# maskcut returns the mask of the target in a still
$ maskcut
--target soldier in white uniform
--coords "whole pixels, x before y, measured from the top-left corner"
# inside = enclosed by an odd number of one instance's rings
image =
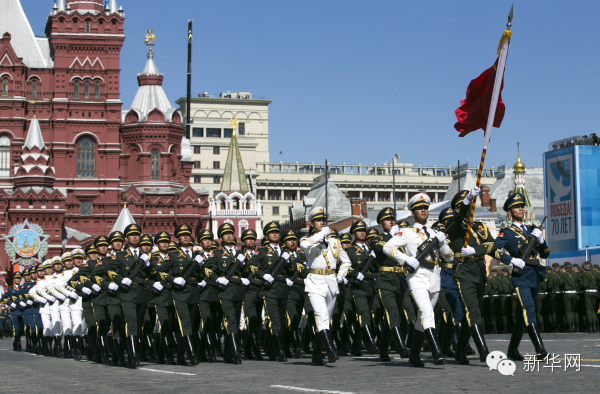
[[[56,298],[56,301],[51,304],[50,309],[52,324],[52,328],[54,340],[54,344],[53,355],[56,357],[63,357],[62,337],[63,331],[62,309],[63,311],[62,304],[69,299],[59,291],[59,287],[63,284],[60,278],[63,268],[60,256],[56,256],[51,259],[51,263],[53,268],[53,274],[48,279],[48,291],[50,295]]]
[[[76,283],[71,283],[69,278],[68,286],[70,303],[69,304],[69,312],[71,317],[73,332],[72,330],[71,347],[74,359],[79,360],[81,359],[81,351],[83,348],[82,336],[84,335],[86,328],[85,321],[83,317],[83,313],[82,300],[75,291],[75,287]],[[73,263],[71,277],[79,271],[79,268],[83,262],[84,252],[82,249],[74,249],[71,253],[72,262],[67,261],[69,260],[63,262],[66,269],[71,269],[70,264]]]
[[[313,362],[317,364],[324,364],[321,355],[321,346],[324,346],[330,362],[334,362],[339,358],[334,347],[332,335],[329,329],[329,324],[336,302],[336,298],[339,293],[338,283],[342,283],[352,263],[336,238],[328,239],[331,230],[326,226],[326,213],[324,207],[316,207],[310,212],[309,217],[316,231],[313,236],[301,238],[300,247],[304,250],[309,273],[305,281],[305,291],[308,295],[315,314],[315,318],[319,335],[315,337],[315,343],[313,349]],[[341,264],[336,276],[336,269],[341,260]]]
[[[64,340],[63,357],[68,358],[72,357],[71,350],[72,350],[71,339],[73,331],[72,321],[70,311],[70,304],[74,301],[73,296],[78,297],[73,290],[68,284],[69,280],[73,275],[71,254],[67,252],[60,257],[55,257],[53,261],[55,272],[56,284],[54,288],[61,295],[65,298],[61,299],[59,308]]]
[[[419,355],[422,344],[426,333],[433,354],[434,364],[439,365],[445,362],[435,327],[435,320],[434,309],[438,299],[440,290],[440,268],[438,263],[440,256],[447,262],[452,262],[454,255],[444,233],[433,229],[426,225],[429,213],[430,197],[426,194],[420,193],[411,198],[408,204],[415,222],[414,226],[401,229],[393,228],[391,233],[397,233],[383,246],[383,252],[413,272],[407,275],[407,281],[413,298],[419,310],[411,347],[409,362],[416,367],[424,366]],[[417,248],[425,242],[435,242],[435,247],[427,258],[428,263],[432,268],[421,265],[417,259],[418,252]]]
[[[43,349],[42,353],[45,357],[49,355],[50,344],[49,343],[52,339],[52,328],[50,314],[50,305],[49,300],[56,299],[49,295],[46,290],[46,281],[45,277],[47,268],[50,273],[52,270],[50,260],[45,260],[42,265],[44,276],[38,279],[35,286],[30,289],[29,294],[34,300],[40,304],[39,312],[42,320],[43,329],[42,338],[42,345]]]
[[[60,344],[61,340],[61,326],[59,306],[59,301],[53,293],[55,293],[54,288],[56,281],[52,264],[52,260],[46,260],[43,265],[45,275],[43,283],[38,287],[38,294],[46,299],[48,302],[45,307],[40,309],[40,315],[41,315],[44,328],[44,338],[48,337],[48,355],[58,356],[58,351],[63,348]],[[52,350],[52,340],[55,340],[54,350]]]

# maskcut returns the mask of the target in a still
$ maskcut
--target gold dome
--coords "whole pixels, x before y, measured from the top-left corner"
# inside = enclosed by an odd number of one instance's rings
[[[524,174],[526,169],[525,164],[521,162],[520,157],[520,144],[521,143],[517,142],[518,150],[518,157],[517,161],[513,166],[513,170],[515,174]]]

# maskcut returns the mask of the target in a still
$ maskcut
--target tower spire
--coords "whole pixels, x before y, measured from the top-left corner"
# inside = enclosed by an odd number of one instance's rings
[[[34,115],[33,120],[32,118],[27,137],[23,149],[28,149],[30,150],[36,147],[41,151],[45,148],[45,142],[44,142],[40,127],[39,122],[36,116]]]
[[[249,190],[246,178],[242,160],[236,135],[236,129],[239,122],[234,116],[228,121],[232,127],[232,135],[222,181],[221,187],[221,191],[236,191],[244,193]]]
[[[117,13],[118,11],[116,0],[110,0],[109,6],[109,10],[110,14]]]

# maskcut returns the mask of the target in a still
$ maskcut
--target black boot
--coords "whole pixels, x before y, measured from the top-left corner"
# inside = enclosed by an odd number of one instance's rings
[[[126,362],[125,354],[125,350],[128,345],[121,337],[113,338],[114,343],[113,344],[113,361],[112,359],[113,364],[120,367],[124,367],[135,368],[135,366],[131,367],[128,360]],[[129,354],[131,353],[128,351],[126,352]]]
[[[397,350],[401,358],[405,358],[409,357],[410,353],[403,342],[402,335],[399,325],[391,329],[391,335],[394,342],[396,346],[396,350]]]
[[[43,355],[47,357],[50,357],[51,355],[51,339],[52,337],[45,336],[42,338],[43,350]]]
[[[439,343],[439,339],[435,328],[429,328],[424,331],[428,339],[432,353],[433,360],[435,365],[441,365],[446,363],[441,347]]]
[[[512,360],[517,361],[523,361],[524,357],[519,353],[518,348],[522,338],[523,334],[522,326],[515,324],[511,337],[507,353],[507,357]]]
[[[283,344],[282,334],[280,332],[274,334],[275,340],[274,346],[276,344],[277,348],[276,350],[278,354],[277,355],[277,361],[280,362],[286,362],[287,360],[286,353],[285,355]]]
[[[63,358],[68,359],[66,358],[71,358],[70,336],[71,335],[66,335],[64,336],[63,353]]]
[[[303,336],[304,340],[302,341],[303,345],[303,349],[305,353],[311,353],[311,349],[310,345],[312,342],[312,329],[310,326],[310,324],[306,324],[304,330]]]
[[[81,353],[82,355],[83,349],[83,339],[79,336],[72,336],[73,360],[80,361],[82,358]]]
[[[574,323],[572,322],[568,323],[567,324],[567,333],[573,333],[574,331]]]
[[[445,326],[444,334],[442,337],[442,352],[446,357],[454,358],[455,355],[452,349],[452,344],[455,338],[454,325],[450,323],[446,323]]]
[[[325,350],[327,354],[329,362],[336,362],[339,358],[336,351],[331,333],[331,330],[325,329],[318,332],[321,340],[321,343]]]
[[[25,328],[26,344],[26,350],[24,351],[31,353],[32,351],[32,347],[31,343],[30,332],[29,328]]]
[[[135,369],[138,364],[137,336],[130,335],[127,337],[126,344],[127,355],[126,358],[126,364],[128,368]]]
[[[412,341],[410,350],[409,363],[416,367],[423,367],[424,365],[420,358],[420,353],[423,343],[425,336],[424,332],[414,329],[412,336]]]
[[[108,337],[105,335],[98,338],[99,342],[99,348],[101,355],[101,360],[102,364],[106,365],[110,365],[109,352]]]
[[[216,361],[216,355],[214,351],[214,347],[212,343],[213,339],[213,337],[212,333],[208,333],[204,332],[203,331],[202,338],[205,344],[205,346],[207,353],[207,360],[210,364]]]
[[[161,346],[165,363],[165,364],[170,365],[174,365],[175,363],[173,356],[173,348],[171,344],[171,336],[167,334],[168,335],[162,336],[161,337]]]
[[[188,355],[189,362],[191,366],[197,365],[199,362],[195,353],[193,344],[193,340],[191,336],[192,335],[185,335],[183,339],[185,343],[186,348]]]
[[[259,361],[263,361],[263,359],[261,351],[259,344],[259,340],[257,336],[256,332],[249,332],[249,335],[253,353],[254,359],[255,360]]]
[[[352,340],[351,355],[355,357],[362,357],[361,346],[362,340],[364,333],[360,328],[357,328],[358,322],[357,323],[349,326],[349,330],[352,336]]]
[[[380,331],[380,339],[379,346],[380,356],[380,360],[384,362],[390,362],[391,360],[388,353],[391,340],[391,332],[387,329],[382,327]]]
[[[145,342],[144,342],[147,348],[147,355],[149,362],[156,362],[157,360],[155,352],[155,346],[154,339],[152,335],[153,334],[145,334],[144,336]]]
[[[410,322],[408,326],[408,332],[407,337],[405,342],[407,345],[408,348],[411,343],[412,345],[412,336],[414,332],[415,328],[415,322]]]
[[[483,326],[475,324],[470,327],[471,334],[474,341],[478,350],[480,358],[480,362],[486,362],[487,355],[490,353],[487,347],[483,333]]]
[[[377,345],[376,347],[374,336],[371,329],[370,325],[366,324],[368,325],[363,326],[362,329],[363,337],[362,335],[362,340],[365,345],[367,352],[372,354],[377,352]]]
[[[293,355],[294,358],[302,358],[302,345],[301,338],[300,329],[296,329],[296,330],[291,331],[291,335],[290,335],[292,340],[293,350],[294,350]]]
[[[63,353],[62,342],[62,338],[60,335],[56,335],[58,336],[55,336],[55,357],[59,357],[58,358],[62,357]]]
[[[455,360],[459,362],[459,364],[464,365],[469,365],[469,362],[466,356],[465,350],[469,342],[470,334],[470,330],[466,324],[458,324],[455,326],[455,330],[457,333],[458,338],[457,345],[455,352]]]
[[[240,350],[240,336],[239,332],[235,333],[228,334],[230,343],[231,363],[234,364],[242,364],[242,362]]]
[[[322,349],[321,336],[317,334],[318,335],[314,335],[313,343],[312,356],[312,361],[314,364],[321,365],[325,365],[325,362],[323,358],[321,353]]]
[[[536,353],[537,353],[536,358],[539,360],[543,360],[548,354],[544,346],[537,323],[531,323],[527,328],[529,336],[534,346]]]

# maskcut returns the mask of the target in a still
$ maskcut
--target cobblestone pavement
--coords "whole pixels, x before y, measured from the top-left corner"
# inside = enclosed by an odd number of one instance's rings
[[[457,393],[470,392],[542,392],[561,393],[598,392],[600,384],[600,334],[545,334],[543,338],[548,351],[557,355],[554,371],[547,367],[553,362],[539,363],[539,371],[526,372],[524,362],[517,362],[514,376],[504,376],[472,356],[470,366],[460,366],[453,360],[442,366],[433,366],[429,353],[423,353],[425,368],[418,369],[410,366],[405,359],[396,358],[390,363],[383,363],[374,357],[366,356],[361,358],[345,357],[323,368],[311,365],[310,358],[290,359],[288,363],[245,361],[239,366],[219,363],[209,364],[205,363],[192,367],[145,364],[135,370],[104,366],[87,362],[50,358],[12,351],[12,339],[0,340],[0,393],[67,393],[74,392],[101,393],[174,392],[178,393],[197,392],[222,393],[374,393],[429,392]],[[507,350],[509,335],[490,335],[486,337],[490,350]],[[580,354],[580,370],[570,366],[565,372],[565,354]],[[525,334],[520,349],[522,354],[533,353],[533,347]]]

